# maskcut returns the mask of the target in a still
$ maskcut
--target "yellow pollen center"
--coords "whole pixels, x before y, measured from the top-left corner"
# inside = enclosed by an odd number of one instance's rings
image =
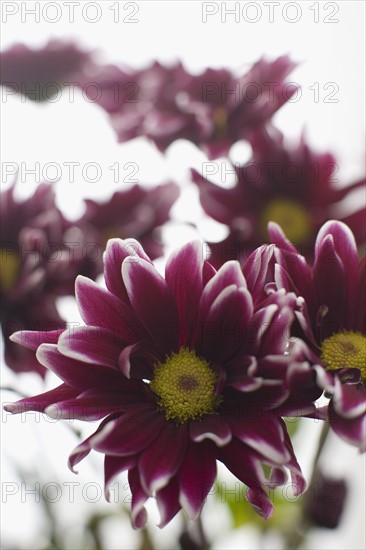
[[[366,337],[359,332],[347,331],[342,331],[334,334],[322,342],[321,349],[321,359],[326,366],[330,369],[337,369],[345,367],[359,369],[361,372],[362,381],[366,381]]]
[[[215,109],[213,113],[213,117],[215,132],[215,136],[218,138],[222,138],[226,135],[227,131],[227,118],[228,120],[227,112],[226,108],[220,106]]]
[[[0,260],[0,287],[1,291],[5,292],[10,290],[15,287],[17,282],[20,268],[20,260],[18,255],[13,251],[8,250],[4,248],[0,248],[1,257]]]
[[[311,235],[312,222],[309,215],[305,208],[295,201],[284,199],[278,199],[270,202],[264,209],[262,213],[261,220],[262,233],[267,237],[267,228],[268,222],[273,221],[280,225],[289,240],[295,244],[301,244],[307,241]]]
[[[213,413],[221,400],[215,394],[215,388],[217,380],[217,376],[206,361],[200,358],[193,352],[183,347],[178,353],[170,355],[164,363],[159,363],[155,368],[155,376],[150,385],[151,388],[158,397],[158,404],[164,410],[167,420],[172,419],[180,423],[199,418],[205,414]]]

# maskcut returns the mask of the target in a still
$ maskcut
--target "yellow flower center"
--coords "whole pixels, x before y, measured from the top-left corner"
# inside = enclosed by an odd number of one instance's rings
[[[151,388],[158,397],[158,403],[164,411],[167,419],[173,419],[179,423],[183,423],[200,417],[205,414],[213,413],[221,400],[215,394],[217,376],[206,361],[200,358],[193,352],[185,348],[181,348],[179,352],[170,356],[164,363],[159,363],[155,369],[155,376],[151,383]]]
[[[218,138],[223,138],[226,134],[227,132],[227,128],[228,116],[226,108],[220,106],[220,107],[215,108],[213,113],[214,129],[215,136]]]
[[[321,359],[326,366],[330,369],[338,369],[344,367],[360,369],[363,382],[366,380],[366,337],[359,332],[347,331],[343,331],[334,334],[322,342],[321,349]]]
[[[301,244],[307,241],[311,235],[311,230],[312,226],[311,219],[305,208],[295,201],[284,199],[278,199],[270,202],[263,210],[261,218],[262,233],[267,236],[267,226],[269,221],[273,221],[280,225],[289,240],[295,244]]]
[[[0,262],[0,287],[1,291],[5,292],[10,290],[15,287],[17,282],[20,268],[20,260],[18,255],[13,251],[8,250],[5,248],[0,248],[1,257]]]

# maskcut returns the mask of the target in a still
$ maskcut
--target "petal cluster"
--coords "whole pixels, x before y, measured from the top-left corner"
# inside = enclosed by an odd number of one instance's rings
[[[366,451],[366,393],[365,386],[366,378],[364,370],[366,351],[365,256],[359,261],[355,240],[351,230],[340,221],[328,221],[321,228],[316,239],[313,264],[309,265],[288,240],[280,228],[274,224],[270,224],[269,230],[272,242],[276,244],[274,274],[276,287],[295,293],[299,298],[296,314],[298,322],[296,334],[306,339],[311,348],[310,361],[316,365],[317,378],[319,386],[332,396],[329,405],[329,420],[333,429],[346,441],[359,447],[361,451]],[[342,346],[343,352],[341,356],[336,348],[336,365],[332,367],[329,348],[338,340]],[[343,364],[339,364],[339,357],[344,357]],[[322,353],[327,342],[327,354]]]
[[[145,136],[151,139],[160,151],[164,151],[177,139],[187,139],[203,149],[210,158],[216,158],[227,153],[235,142],[246,137],[250,130],[267,122],[273,115],[296,91],[296,86],[286,87],[285,79],[295,65],[286,55],[272,61],[261,59],[253,65],[249,71],[243,74],[236,74],[230,70],[210,68],[198,75],[190,74],[180,62],[168,67],[157,62],[139,71],[112,66],[100,67],[93,76],[93,81],[98,83],[102,92],[97,102],[111,115],[111,122],[121,142],[139,136]]]
[[[263,295],[263,272],[258,272],[258,261],[268,262],[268,252],[262,251],[245,266],[244,274],[237,262],[227,262],[218,272],[203,258],[203,243],[191,242],[172,255],[167,262],[165,278],[157,271],[138,241],[113,239],[108,242],[104,260],[106,289],[81,275],[77,280],[76,293],[78,304],[85,326],[46,335],[27,331],[14,334],[12,340],[37,351],[38,360],[62,379],[62,384],[56,389],[8,406],[7,410],[15,413],[30,410],[44,411],[52,417],[102,421],[96,432],[78,446],[70,456],[71,469],[92,450],[105,454],[106,493],[111,482],[118,473],[127,471],[132,494],[131,514],[134,527],[142,527],[147,519],[144,504],[149,497],[156,497],[163,527],[182,508],[191,520],[197,517],[216,476],[216,460],[223,462],[233,474],[248,486],[247,499],[261,516],[270,517],[273,507],[266,490],[285,482],[289,470],[298,495],[305,489],[305,482],[295,456],[282,416],[310,414],[321,392],[311,383],[313,372],[304,360],[304,350],[301,344],[287,353],[296,300],[295,294],[280,290]],[[180,422],[168,415],[160,398],[165,385],[155,382],[157,368],[163,364],[169,365],[188,354],[192,361],[199,357],[201,371],[213,371],[207,378],[213,386],[212,411],[209,406],[201,415],[185,413]],[[183,389],[200,382],[190,366],[189,377],[184,378]],[[269,474],[262,466],[269,465]]]

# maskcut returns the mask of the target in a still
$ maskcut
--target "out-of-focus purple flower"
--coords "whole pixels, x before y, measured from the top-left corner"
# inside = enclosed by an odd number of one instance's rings
[[[88,243],[88,254],[84,254],[83,264],[79,273],[94,279],[98,275],[103,272],[103,252],[109,238],[124,238],[128,236],[138,239],[151,259],[155,259],[163,254],[163,247],[160,237],[161,226],[169,220],[169,213],[173,204],[179,196],[179,187],[175,184],[170,182],[150,188],[144,188],[139,185],[135,185],[129,190],[115,192],[107,202],[101,203],[89,199],[85,200],[86,210],[82,217],[75,223]]]
[[[332,220],[325,223],[319,232],[316,240],[313,266],[309,265],[303,256],[299,255],[295,247],[289,242],[279,226],[273,223],[269,227],[271,241],[278,247],[275,253],[277,264],[274,270],[275,286],[296,293],[300,298],[296,314],[298,325],[297,335],[304,337],[312,349],[312,361],[315,365],[319,386],[325,390],[331,397],[328,410],[330,423],[334,431],[346,441],[359,447],[362,452],[366,450],[366,299],[365,275],[366,257],[359,261],[354,236],[348,227],[341,222]]]
[[[65,291],[65,277],[69,277],[67,268],[69,263],[62,240],[65,221],[55,206],[54,193],[50,185],[42,184],[37,189],[32,197],[24,201],[17,201],[14,196],[14,186],[1,193],[1,276],[0,281],[1,303],[1,318],[2,330],[5,342],[5,363],[16,372],[35,371],[42,375],[46,372],[44,368],[36,359],[34,353],[20,347],[9,341],[9,337],[15,330],[26,329],[43,331],[62,328],[66,325],[59,314],[55,305],[56,297]],[[66,284],[70,288],[70,280]]]
[[[106,495],[111,482],[118,473],[127,470],[132,494],[132,519],[134,527],[143,527],[147,519],[144,504],[149,497],[155,496],[160,511],[162,528],[183,508],[191,520],[197,518],[216,476],[216,460],[223,462],[248,488],[247,498],[259,514],[268,519],[273,507],[265,489],[286,483],[286,469],[290,470],[296,493],[300,494],[306,487],[282,417],[295,410],[300,414],[315,410],[314,401],[322,392],[306,392],[307,382],[314,373],[304,361],[302,344],[293,347],[291,356],[284,354],[297,297],[282,290],[270,294],[264,300],[256,289],[261,285],[254,261],[245,266],[249,284],[237,262],[228,262],[217,272],[203,257],[203,243],[189,243],[169,258],[163,279],[137,241],[113,239],[108,242],[104,258],[106,290],[83,276],[77,279],[76,294],[80,312],[87,326],[64,331],[55,343],[55,336],[25,331],[12,335],[14,341],[37,351],[38,360],[62,379],[63,383],[52,391],[7,406],[6,410],[15,413],[31,410],[45,411],[51,417],[80,419],[92,421],[103,419],[96,432],[78,446],[70,456],[71,469],[94,449],[105,454]],[[261,464],[267,464],[272,472],[267,476]]]
[[[347,493],[347,485],[345,479],[334,479],[318,471],[316,475],[313,483],[305,497],[305,505],[304,512],[305,518],[311,522],[313,526],[315,526],[333,529],[337,528],[341,520],[346,501]]]
[[[137,136],[146,136],[152,140],[161,151],[165,151],[169,145],[178,139],[187,139],[199,146],[212,158],[226,154],[235,142],[246,137],[249,130],[267,122],[280,107],[295,93],[297,88],[295,84],[289,85],[285,83],[285,79],[295,65],[286,55],[271,62],[261,58],[246,74],[235,75],[232,71],[224,69],[207,69],[202,74],[194,75],[187,72],[180,62],[168,68],[156,62],[149,67],[138,71],[125,70],[114,67],[107,67],[90,78],[100,86],[101,92],[96,101],[111,114],[111,120],[120,141],[125,141]]]
[[[59,93],[60,87],[71,82],[75,85],[79,83],[85,66],[91,62],[91,53],[80,49],[75,43],[56,40],[50,40],[46,45],[38,49],[33,49],[23,44],[16,44],[0,53],[1,71],[1,78],[0,83],[16,92],[25,95],[30,99],[39,102],[46,101]]]
[[[327,219],[334,218],[335,210],[351,190],[365,187],[365,180],[361,180],[348,187],[336,188],[336,176],[338,169],[335,158],[329,153],[320,154],[310,150],[303,137],[296,147],[286,147],[281,133],[273,128],[253,132],[249,138],[253,151],[252,159],[244,165],[233,167],[236,185],[231,188],[223,188],[209,181],[196,171],[192,171],[193,180],[199,187],[201,204],[208,215],[217,221],[228,226],[229,234],[225,240],[217,243],[209,243],[212,253],[209,261],[217,266],[230,259],[241,260],[246,257],[256,248],[268,240],[267,226],[270,221],[278,223],[284,230],[290,241],[297,245],[302,254],[311,258],[313,254],[313,244],[317,233],[322,225]],[[360,245],[366,244],[366,218],[364,206],[352,214],[338,214],[354,231]],[[219,164],[216,169],[219,174]]]

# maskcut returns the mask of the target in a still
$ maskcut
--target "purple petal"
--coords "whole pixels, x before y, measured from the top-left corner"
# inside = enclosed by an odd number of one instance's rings
[[[85,326],[83,327],[77,327],[64,331],[58,342],[57,348],[61,354],[76,360],[91,363],[95,363],[102,366],[116,368],[118,364],[118,357],[123,346],[123,341],[119,340],[116,334],[100,327]]]
[[[215,300],[209,310],[204,321],[200,321],[198,325],[198,331],[196,343],[196,348],[199,354],[205,357],[219,362],[228,360],[242,344],[246,337],[246,329],[251,319],[253,311],[253,305],[251,296],[247,289],[243,288],[239,288],[235,285],[230,285],[223,290]]]
[[[107,289],[126,303],[126,304],[130,304],[128,296],[122,277],[122,263],[127,257],[129,262],[133,262],[138,261],[140,257],[149,262],[151,262],[150,258],[147,256],[142,247],[135,239],[128,239],[124,240],[120,239],[110,239],[107,243],[103,259],[104,263],[104,273]]]
[[[229,445],[221,449],[219,458],[226,466],[237,478],[248,486],[250,490],[247,494],[247,498],[252,504],[256,512],[266,519],[270,517],[273,511],[273,506],[268,496],[262,487],[266,482],[260,463],[253,451],[237,439],[233,439]]]
[[[146,524],[147,520],[147,513],[144,505],[149,497],[145,492],[141,484],[139,477],[138,469],[136,468],[129,471],[128,475],[128,479],[130,487],[132,494],[131,511],[131,515],[132,523],[134,528],[139,529],[143,528]]]
[[[112,387],[121,385],[122,379],[119,372],[111,368],[83,362],[63,356],[58,350],[56,345],[50,344],[42,344],[38,349],[37,354],[37,358],[40,363],[51,370],[61,378],[66,383],[76,388],[85,389],[96,387]]]
[[[360,452],[366,452],[366,415],[364,414],[354,418],[347,418],[340,415],[338,410],[333,408],[332,399],[329,405],[329,420],[332,428],[337,435],[348,443],[359,448]]]
[[[179,502],[179,486],[176,478],[172,478],[169,484],[156,493],[156,499],[160,515],[161,520],[159,526],[161,528],[165,527],[171,520],[177,514],[181,508]]]
[[[116,476],[122,472],[134,468],[136,465],[136,456],[119,457],[121,456],[112,456],[106,455],[104,463],[105,489],[105,495],[107,500],[110,501],[110,492],[109,487]]]
[[[332,236],[329,235],[318,244],[316,256],[313,269],[315,286],[319,296],[320,305],[326,305],[329,309],[324,321],[326,328],[328,334],[345,327],[346,319],[346,276],[344,266],[335,249]]]
[[[185,426],[176,426],[175,424],[168,422],[164,426],[155,440],[141,455],[138,466],[140,474],[140,479],[145,492],[150,495],[166,486],[172,478],[177,472],[184,458],[187,444],[187,430]]]
[[[47,331],[31,331],[27,330],[15,332],[10,336],[10,340],[16,343],[21,345],[26,348],[33,350],[37,350],[40,345],[44,343],[56,344],[60,335],[62,334],[65,329],[59,329],[61,330]]]
[[[109,425],[110,421],[110,417],[109,417],[102,421],[97,430],[90,436],[85,440],[75,447],[69,457],[68,465],[72,472],[77,473],[74,468],[79,462],[89,454],[93,447],[91,443],[94,438]]]
[[[31,397],[22,399],[14,403],[8,404],[4,406],[4,410],[13,414],[17,414],[29,411],[35,411],[44,412],[46,408],[55,403],[76,397],[80,391],[66,384],[61,384],[60,386],[44,393]]]
[[[179,343],[181,347],[190,343],[192,327],[192,322],[197,310],[203,287],[203,245],[199,240],[188,244],[178,251],[172,254],[169,258],[166,265],[166,280],[176,300],[180,322],[180,336]]]
[[[188,448],[182,468],[179,475],[179,483],[180,487],[179,502],[191,520],[197,519],[207,495],[211,488],[216,478],[216,462],[214,453],[211,446],[204,443],[198,444],[191,443]]]
[[[347,419],[350,419],[365,415],[366,411],[366,389],[361,385],[354,385],[342,384],[337,377],[334,381],[334,389],[332,403],[332,408],[334,413]]]
[[[268,232],[271,242],[279,248],[292,253],[297,254],[297,250],[295,246],[289,241],[281,227],[277,223],[273,222],[269,222],[268,227]]]
[[[233,433],[236,437],[266,458],[272,463],[279,464],[286,464],[291,457],[284,442],[284,429],[282,423],[273,415],[263,410],[256,416],[255,421],[250,421],[251,418],[231,415],[230,422]]]
[[[47,407],[45,413],[49,416],[56,419],[78,419],[88,421],[93,421],[98,420],[116,412],[124,412],[127,403],[136,403],[141,397],[141,392],[140,394],[132,389],[124,392],[120,390],[115,391],[111,390],[104,391],[99,389],[92,389],[84,392],[75,398],[58,402]]]
[[[133,312],[124,302],[111,293],[99,286],[94,282],[82,276],[78,276],[76,280],[76,296],[81,316],[87,325],[102,327],[114,333],[116,337],[130,343],[133,343],[141,339],[146,338],[146,334]]]
[[[218,446],[226,446],[230,441],[232,436],[230,426],[224,419],[219,416],[210,414],[212,415],[207,415],[200,421],[191,421],[189,428],[189,432],[191,439],[198,444],[206,439],[210,439]]]
[[[153,266],[141,258],[138,262],[124,262],[122,268],[122,273],[130,301],[137,317],[155,343],[164,351],[169,352],[176,349],[178,341],[178,317],[176,305],[173,296],[164,279],[156,270]]]
[[[131,405],[126,413],[115,420],[111,421],[104,433],[99,434],[92,442],[94,448],[99,451],[111,455],[116,455],[125,456],[138,453],[149,446],[157,437],[166,422],[164,416],[156,412],[154,405],[148,404],[141,404],[139,405]]]

